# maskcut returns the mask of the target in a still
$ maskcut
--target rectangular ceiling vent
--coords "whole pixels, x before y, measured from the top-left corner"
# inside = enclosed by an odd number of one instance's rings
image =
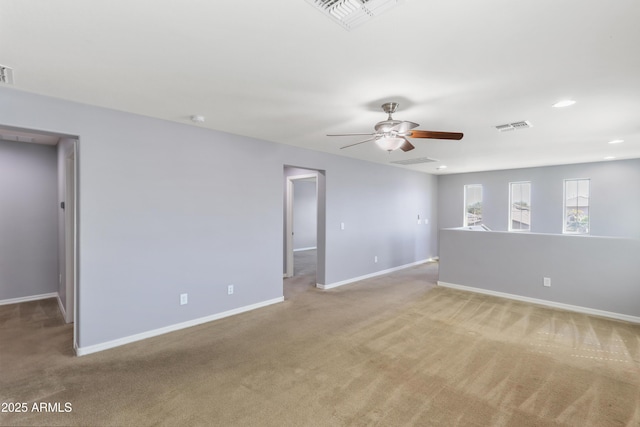
[[[13,85],[13,69],[10,69],[12,68],[6,66],[0,65],[0,83],[6,84]]]
[[[343,27],[348,30],[353,29],[363,24],[375,16],[379,15],[400,3],[402,0],[305,0],[314,6]]]
[[[532,123],[528,121],[520,121],[518,122],[517,122],[506,124],[495,126],[496,128],[499,132],[506,132],[515,130],[520,129],[530,128],[533,127]]]
[[[408,159],[406,160],[393,161],[389,162],[393,164],[408,165],[413,165],[417,164],[428,163],[436,162],[438,161],[427,157],[423,157],[421,158]]]

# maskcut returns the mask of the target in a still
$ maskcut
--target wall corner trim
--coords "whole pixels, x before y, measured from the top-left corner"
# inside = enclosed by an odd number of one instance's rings
[[[66,319],[66,311],[64,306],[61,300],[59,293],[56,293],[57,300],[59,309],[62,315],[63,319]]]
[[[23,297],[15,298],[0,300],[0,305],[4,305],[15,304],[26,302],[39,300],[51,298],[59,298],[58,292],[49,293]]]
[[[284,297],[280,297],[272,299],[207,316],[180,323],[117,339],[94,345],[83,347],[76,347],[76,356],[82,356],[121,346],[127,344],[153,337],[187,328],[249,311],[264,307],[284,301]]]
[[[509,299],[551,307],[580,313],[590,315],[604,317],[634,323],[640,324],[640,317],[590,308],[572,305],[551,301],[517,295],[461,285],[438,281],[437,285],[442,287],[465,291],[472,292]]]
[[[433,262],[436,261],[432,258],[422,260],[407,264],[379,271],[365,275],[356,277],[349,279],[341,281],[328,284],[323,284],[317,283],[316,287],[323,290],[326,290],[363,280],[379,276],[400,270],[408,268],[429,262]]]

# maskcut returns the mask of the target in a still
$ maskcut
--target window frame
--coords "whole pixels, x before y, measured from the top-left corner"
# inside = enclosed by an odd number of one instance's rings
[[[571,178],[563,180],[563,198],[562,221],[562,234],[569,235],[589,235],[591,231],[590,223],[591,193],[591,178]],[[567,182],[576,182],[576,203],[575,208],[580,208],[578,199],[579,195],[579,181],[585,181],[588,183],[587,200],[587,204],[586,206],[588,214],[586,216],[586,231],[575,230],[575,231],[567,229]]]
[[[509,194],[508,217],[508,232],[531,232],[532,223],[531,218],[531,197],[532,185],[531,181],[517,181],[513,182],[509,182]],[[512,215],[513,211],[513,186],[527,184],[529,188],[529,193],[528,204],[529,210],[529,223],[527,229],[517,229],[513,228],[513,219]]]
[[[484,192],[482,184],[464,184],[463,208],[463,227],[470,227],[470,226],[482,224],[482,216],[479,223],[469,224],[468,221],[468,214],[467,210],[468,208],[467,197],[468,189],[471,187],[479,187],[480,191],[480,211],[482,211],[483,200]]]

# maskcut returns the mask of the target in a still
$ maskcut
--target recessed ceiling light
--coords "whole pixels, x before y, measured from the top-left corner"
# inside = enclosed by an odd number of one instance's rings
[[[442,166],[439,166],[438,165],[437,170],[442,170],[447,168],[447,166],[445,165],[440,165]]]
[[[612,140],[607,143],[611,144],[616,144],[624,142],[624,140],[620,139],[615,139],[617,140]]]
[[[193,115],[189,118],[195,123],[204,123],[205,121],[205,117],[201,115]]]
[[[613,160],[617,158],[614,156],[608,156],[603,158],[605,159],[603,160]]]
[[[553,108],[561,108],[570,106],[576,103],[576,101],[572,100],[564,100],[557,102],[551,106],[555,107]]]

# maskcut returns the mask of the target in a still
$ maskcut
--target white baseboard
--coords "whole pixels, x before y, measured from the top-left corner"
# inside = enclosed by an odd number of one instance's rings
[[[633,323],[640,323],[640,317],[590,308],[586,307],[577,306],[529,297],[478,288],[438,281],[436,285],[444,287],[483,294],[525,302],[582,313],[585,314],[598,316],[621,320]]]
[[[56,294],[58,303],[59,309],[62,315],[63,319],[65,319],[65,323],[66,321],[66,311],[64,306],[62,302],[59,294]]]
[[[76,356],[82,356],[120,346],[149,338],[183,329],[231,316],[253,310],[284,301],[284,297],[277,298],[242,307],[216,314],[196,319],[141,333],[98,344],[84,347],[76,347]]]
[[[325,290],[330,289],[348,284],[359,281],[371,278],[390,273],[396,271],[412,267],[418,265],[429,262],[433,262],[434,261],[433,257],[428,259],[422,260],[415,262],[384,270],[379,271],[365,275],[353,278],[338,282],[335,282],[327,285],[318,283],[317,282],[316,287]]]
[[[14,298],[10,299],[0,300],[0,305],[4,305],[15,304],[26,302],[39,300],[58,297],[58,292],[54,292],[50,293],[43,294],[24,297]]]
[[[314,250],[318,248],[316,247],[304,247],[306,248],[293,249],[293,252],[305,251],[310,250]]]

